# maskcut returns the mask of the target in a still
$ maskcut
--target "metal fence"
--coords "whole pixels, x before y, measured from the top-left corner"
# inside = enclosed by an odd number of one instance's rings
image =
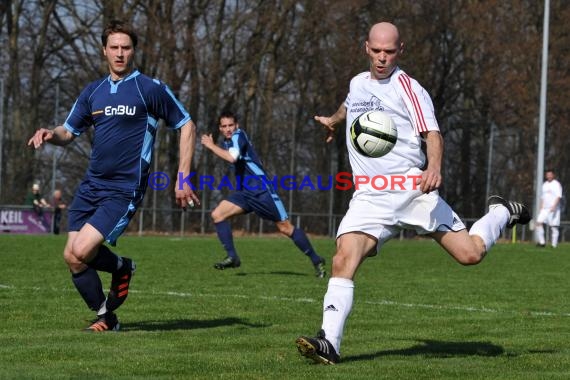
[[[142,208],[137,211],[137,215],[131,223],[128,232],[137,234],[141,236],[155,234],[167,234],[183,236],[198,234],[207,234],[216,232],[210,217],[211,210],[192,209],[185,211],[178,209],[158,209]],[[294,212],[289,214],[291,222],[298,228],[302,228],[309,234],[331,237],[335,237],[337,228],[345,214],[308,213]],[[253,235],[269,234],[277,232],[274,223],[260,218],[253,214],[248,214],[233,218],[231,222],[234,230],[244,234]],[[521,226],[517,225],[514,229],[504,229],[501,238],[510,241],[532,241],[534,237],[533,232],[528,225]],[[560,243],[570,240],[570,221],[562,221],[560,228]],[[413,238],[417,236],[413,231],[401,231],[400,239]],[[478,218],[463,218],[464,222],[469,229]],[[549,236],[548,226],[545,234]]]
[[[125,232],[130,235],[146,236],[151,235],[190,236],[200,234],[210,234],[215,233],[215,227],[210,217],[211,210],[205,209],[189,209],[185,211],[178,208],[139,208]],[[302,228],[309,234],[320,236],[334,237],[339,224],[345,214],[308,213],[294,212],[289,214],[291,222],[298,228]],[[252,235],[259,235],[277,233],[278,231],[274,223],[260,218],[253,214],[248,214],[235,217],[231,221],[233,229],[237,234]],[[511,241],[532,241],[534,236],[528,224],[511,229],[505,229],[500,238]],[[570,221],[562,221],[560,227],[560,243],[570,240]],[[16,210],[31,209],[27,206],[0,206],[0,210]],[[61,226],[62,233],[67,232],[67,212],[63,211]],[[401,231],[400,239],[413,238],[417,236],[413,231]],[[475,218],[462,218],[468,229],[477,219]],[[5,225],[6,221],[0,216],[0,225]],[[3,233],[16,233],[3,228]],[[546,235],[548,240],[549,234],[547,226]]]
[[[140,208],[127,229],[129,233],[136,233],[140,236],[154,234],[169,234],[182,236],[198,234],[207,234],[215,232],[215,227],[210,217],[211,210],[203,209],[188,209],[184,211],[177,209],[160,209]],[[339,223],[343,216],[339,214],[313,213],[290,213],[289,217],[292,224],[310,234],[326,236],[334,236]],[[265,234],[278,232],[275,223],[259,218],[253,213],[232,218],[231,223],[234,230],[246,234]]]

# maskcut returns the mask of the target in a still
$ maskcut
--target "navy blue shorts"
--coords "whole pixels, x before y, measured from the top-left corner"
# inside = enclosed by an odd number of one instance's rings
[[[276,193],[271,193],[270,191],[254,192],[245,190],[243,191],[237,191],[232,193],[228,196],[227,200],[243,209],[247,213],[253,212],[261,218],[275,222],[283,221],[288,219],[288,215],[280,198]]]
[[[142,200],[142,194],[140,193],[118,189],[110,189],[87,180],[82,182],[76,192],[70,208],[68,210],[68,227],[69,231],[79,231],[87,222],[100,232],[108,243],[114,246],[119,236],[123,233],[131,219],[135,213]]]

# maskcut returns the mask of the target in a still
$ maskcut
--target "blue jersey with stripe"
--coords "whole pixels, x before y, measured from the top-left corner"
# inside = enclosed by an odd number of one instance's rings
[[[106,187],[131,191],[144,191],[146,188],[157,128],[159,119],[163,119],[170,128],[177,129],[192,119],[189,114],[167,86],[158,80],[145,76],[136,70],[128,76],[118,81],[112,81],[110,76],[90,83],[80,94],[63,126],[77,137],[92,125],[95,129],[89,166],[86,175],[86,179]]]
[[[282,202],[273,185],[272,179],[267,177],[260,160],[247,135],[243,130],[238,129],[232,134],[231,139],[224,140],[223,146],[227,151],[231,148],[237,148],[240,152],[237,160],[233,165],[237,182],[236,187],[239,191],[231,194],[228,198],[229,201],[239,206],[246,212],[254,212],[266,219],[274,221],[283,221],[289,218]]]
[[[240,183],[236,187],[241,190],[263,189],[264,183],[261,177],[266,177],[266,174],[263,168],[260,160],[246,133],[240,129],[236,129],[230,139],[224,140],[223,145],[224,149],[228,150],[233,147],[239,149],[239,157],[233,165],[236,178]],[[267,184],[264,185],[267,189]]]

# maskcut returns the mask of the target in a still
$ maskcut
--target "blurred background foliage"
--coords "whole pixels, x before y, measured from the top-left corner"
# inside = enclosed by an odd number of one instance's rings
[[[534,195],[543,20],[543,2],[531,0],[449,0],[431,1],[301,0],[122,0],[3,0],[0,4],[0,79],[2,84],[0,144],[0,204],[21,204],[33,181],[42,183],[45,195],[56,186],[70,199],[86,168],[90,150],[90,135],[83,136],[65,149],[51,146],[37,152],[25,146],[35,129],[63,123],[76,97],[87,83],[108,74],[101,55],[100,36],[104,24],[115,18],[130,19],[140,34],[136,65],[143,73],[166,82],[191,113],[200,134],[211,133],[218,137],[216,119],[220,111],[229,107],[239,115],[241,127],[250,135],[269,173],[280,176],[288,175],[326,177],[349,169],[343,133],[331,144],[324,144],[325,131],[313,122],[313,115],[331,115],[345,99],[350,78],[368,68],[363,46],[370,26],[377,21],[390,21],[399,26],[406,49],[400,66],[421,83],[432,96],[445,143],[444,184],[440,192],[461,216],[469,218],[482,214],[488,191],[532,203]],[[565,0],[552,0],[551,5],[545,166],[555,169],[563,185],[570,176],[569,151],[565,147],[570,128],[569,86],[570,8]],[[343,213],[352,194],[346,191],[281,190],[288,212]],[[155,169],[174,176],[177,168],[177,135],[162,127],[157,137]],[[218,177],[227,173],[227,166],[197,145],[193,171]],[[173,208],[173,190],[147,195],[144,207]],[[226,191],[200,191],[205,211],[214,206]]]

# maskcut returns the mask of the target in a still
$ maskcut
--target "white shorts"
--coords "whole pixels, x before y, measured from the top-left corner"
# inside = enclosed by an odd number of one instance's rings
[[[414,191],[407,191],[385,192],[355,196],[350,202],[348,211],[342,220],[337,233],[337,238],[344,234],[351,232],[363,232],[377,239],[377,250],[388,240],[398,235],[402,229],[415,230],[419,235],[427,234],[437,231],[459,231],[466,228],[463,222],[447,203],[440,197],[437,191],[425,194],[418,190]]]
[[[561,214],[560,209],[557,209],[557,210],[553,212],[548,209],[541,209],[536,220],[536,223],[541,224],[545,223],[549,226],[555,226],[555,227],[560,225]]]

